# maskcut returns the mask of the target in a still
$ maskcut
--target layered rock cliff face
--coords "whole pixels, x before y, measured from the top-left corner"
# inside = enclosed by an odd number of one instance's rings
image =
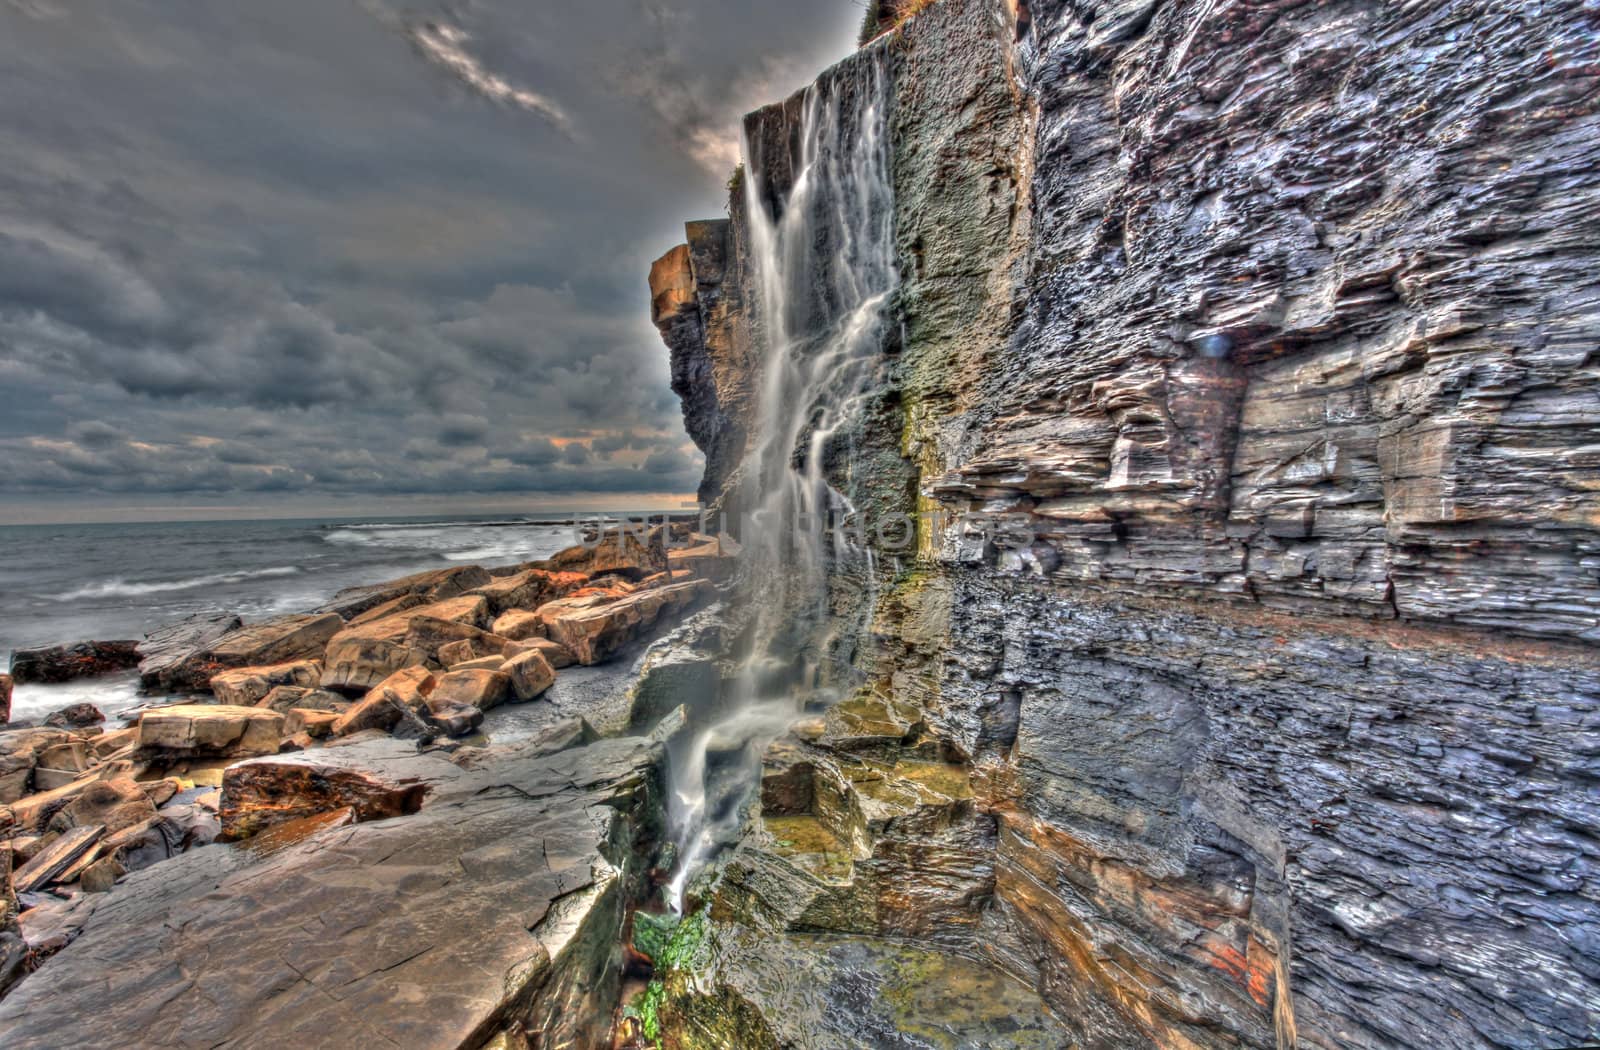
[[[822,871],[803,851],[755,843],[728,864],[722,913],[805,930],[910,934],[990,959],[1036,986],[1085,1047],[1550,1047],[1600,1037],[1600,197],[1600,8],[1574,0],[1056,2],[941,0],[882,40],[890,62],[902,335],[843,466],[868,515],[917,514],[916,555],[883,545],[874,650],[857,660],[869,684],[813,734],[772,754],[761,806],[767,820],[818,819],[854,864]],[[707,500],[725,492],[749,433],[761,333],[738,207],[729,223],[691,225],[690,243],[659,263],[651,281],[691,434],[708,453]],[[749,119],[751,149],[784,155],[798,116],[793,100]],[[766,162],[762,199],[782,200],[785,166]]]

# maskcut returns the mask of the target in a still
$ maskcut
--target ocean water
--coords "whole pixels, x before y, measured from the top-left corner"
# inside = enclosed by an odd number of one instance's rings
[[[8,667],[13,649],[92,639],[138,639],[151,629],[204,610],[233,612],[249,622],[317,607],[341,589],[451,565],[477,564],[492,567],[547,557],[579,540],[573,514],[544,518],[409,518],[22,526],[0,526],[0,667]],[[12,719],[31,719],[80,700],[91,700],[111,715],[140,703],[131,675],[54,686],[17,686]]]

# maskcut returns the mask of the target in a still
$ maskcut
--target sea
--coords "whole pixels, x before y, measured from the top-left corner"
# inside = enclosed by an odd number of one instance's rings
[[[11,653],[19,648],[87,640],[139,639],[152,629],[198,612],[229,611],[250,622],[316,608],[342,589],[452,565],[478,564],[488,568],[543,558],[580,541],[581,524],[620,517],[569,513],[544,517],[443,517],[0,526],[0,668],[9,667]],[[17,685],[13,701],[12,722],[35,721],[60,708],[87,699],[111,717],[142,705],[135,676],[127,674],[54,686]]]

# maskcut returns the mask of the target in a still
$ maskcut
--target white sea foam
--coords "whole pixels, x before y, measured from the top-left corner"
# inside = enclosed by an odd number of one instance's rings
[[[131,582],[119,577],[94,583],[57,595],[57,600],[62,602],[96,598],[121,597],[135,597],[160,593],[175,592],[242,582],[253,579],[293,576],[303,571],[295,566],[280,566],[256,570],[244,570],[200,576],[176,580]]]

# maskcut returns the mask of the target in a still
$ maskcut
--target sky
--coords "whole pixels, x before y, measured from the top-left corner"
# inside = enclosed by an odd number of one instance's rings
[[[743,112],[790,94],[849,51],[862,11],[855,0],[459,0],[449,3],[390,0],[0,0],[0,522],[677,507],[697,485],[701,467],[668,384],[667,354],[649,321],[648,264],[681,240],[684,220],[722,215]]]

